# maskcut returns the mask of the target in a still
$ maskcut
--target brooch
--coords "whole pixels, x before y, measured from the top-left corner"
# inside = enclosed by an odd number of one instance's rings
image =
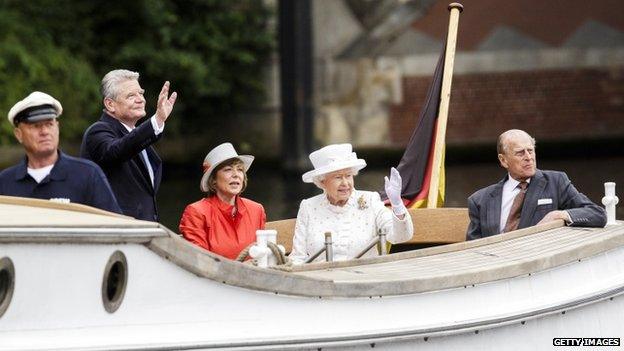
[[[362,196],[361,195],[357,201],[359,210],[363,210],[368,208],[368,205],[363,195]]]

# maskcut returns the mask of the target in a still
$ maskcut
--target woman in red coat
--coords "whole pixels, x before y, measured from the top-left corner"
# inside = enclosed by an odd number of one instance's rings
[[[216,147],[208,153],[204,161],[204,174],[200,183],[200,189],[208,195],[204,198],[187,206],[180,220],[179,230],[187,240],[212,252],[234,260],[243,249],[256,240],[256,230],[265,228],[266,215],[262,205],[240,196],[247,184],[247,171],[255,157],[248,155],[238,155],[231,143],[225,143]]]

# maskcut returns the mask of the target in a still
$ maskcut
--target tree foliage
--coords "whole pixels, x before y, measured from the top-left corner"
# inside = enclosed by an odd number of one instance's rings
[[[111,69],[124,68],[141,72],[141,85],[146,89],[148,113],[153,113],[157,95],[164,81],[169,80],[179,95],[174,114],[167,127],[168,133],[198,133],[210,128],[211,124],[259,102],[263,92],[262,67],[272,48],[274,37],[267,24],[272,15],[261,0],[220,1],[216,0],[138,0],[121,2],[98,0],[0,0],[0,111],[6,113],[13,104],[34,90],[45,91],[60,100],[64,107],[61,132],[65,139],[79,140],[86,126],[98,118],[101,105],[99,82],[102,76]],[[5,120],[0,126],[0,144],[13,140],[11,128]]]

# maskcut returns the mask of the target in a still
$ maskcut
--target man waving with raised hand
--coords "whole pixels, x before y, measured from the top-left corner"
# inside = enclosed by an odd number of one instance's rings
[[[81,149],[81,156],[94,161],[104,170],[124,214],[143,220],[158,221],[158,212],[156,202],[156,196],[162,176],[162,161],[152,146],[162,135],[166,121],[172,112],[177,96],[176,91],[169,95],[170,82],[165,82],[159,95],[156,112],[151,118],[137,126],[137,122],[146,115],[144,92],[138,81],[140,73],[119,69],[107,73],[102,80],[101,87],[104,109],[99,121],[90,126],[84,134]]]

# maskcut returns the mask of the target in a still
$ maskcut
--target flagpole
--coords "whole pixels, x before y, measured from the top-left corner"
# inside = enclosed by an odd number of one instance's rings
[[[452,79],[458,28],[459,15],[463,10],[463,6],[459,3],[451,3],[448,7],[450,14],[447,42],[443,75],[440,100],[438,120],[437,124],[432,169],[432,174],[429,186],[427,208],[437,208],[439,186],[440,172],[445,143],[445,139]]]

